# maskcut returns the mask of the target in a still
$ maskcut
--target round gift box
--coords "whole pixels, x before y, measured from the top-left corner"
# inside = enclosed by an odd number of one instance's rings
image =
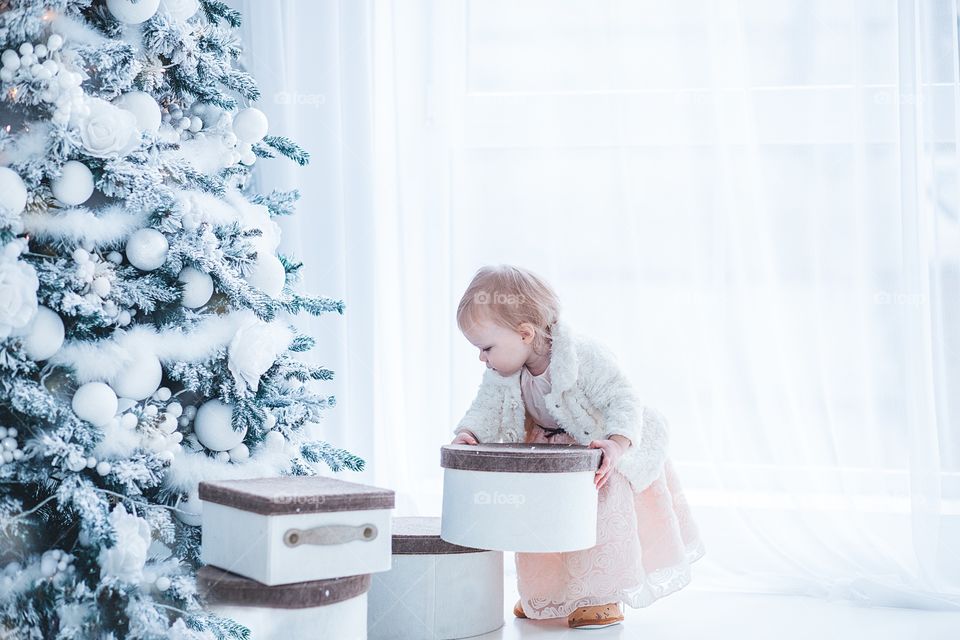
[[[444,445],[441,449],[441,465],[444,469],[443,506],[441,538],[454,544],[483,549],[528,552],[554,552],[580,550],[595,546],[598,498],[594,478],[600,462],[602,451],[581,445],[526,443],[490,443],[478,445]]]
[[[504,597],[503,552],[462,547],[440,539],[441,518],[437,517],[399,517],[393,519],[391,571],[374,574],[368,596],[368,637],[372,640],[448,640],[471,637],[495,631],[503,625]]]
[[[251,629],[251,639],[282,638],[289,640],[312,640],[320,636],[348,640],[367,640],[367,595],[371,582],[369,574],[271,586],[208,565],[200,568],[197,574],[198,592],[205,601],[207,609],[219,615],[231,618]]]

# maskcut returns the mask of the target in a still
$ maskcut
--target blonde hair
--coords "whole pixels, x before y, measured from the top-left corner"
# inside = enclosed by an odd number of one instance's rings
[[[457,324],[461,331],[483,321],[490,321],[518,332],[522,323],[530,323],[536,330],[532,345],[536,353],[544,353],[552,336],[552,325],[559,319],[560,305],[558,297],[550,285],[543,279],[529,270],[509,265],[483,266],[477,271],[460,300],[457,311]]]

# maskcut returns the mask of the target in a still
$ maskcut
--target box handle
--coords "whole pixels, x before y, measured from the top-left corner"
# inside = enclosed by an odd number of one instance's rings
[[[332,545],[346,543],[354,540],[371,541],[377,538],[378,530],[375,524],[366,524],[358,526],[342,525],[326,525],[304,530],[298,529],[288,529],[283,536],[284,543],[290,547],[294,547],[305,544],[318,545]]]

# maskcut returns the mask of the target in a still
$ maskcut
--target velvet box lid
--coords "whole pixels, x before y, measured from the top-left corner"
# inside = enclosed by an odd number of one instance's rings
[[[448,469],[497,472],[546,473],[564,473],[590,471],[597,471],[602,454],[600,449],[592,449],[584,445],[537,443],[487,443],[476,445],[444,445],[441,449],[441,466]]]
[[[395,503],[395,493],[390,490],[319,476],[283,476],[279,477],[234,480],[214,482],[200,482],[199,487],[199,498],[203,500],[263,515],[285,515],[289,514],[392,509]]]

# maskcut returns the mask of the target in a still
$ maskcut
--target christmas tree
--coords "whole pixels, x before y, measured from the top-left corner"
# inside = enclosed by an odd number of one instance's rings
[[[268,133],[267,117],[249,104],[259,99],[255,80],[242,69],[238,13],[219,0],[0,0],[0,487],[0,638],[246,638],[247,628],[205,611],[195,583],[200,547],[199,481],[360,470],[364,461],[310,434],[334,398],[315,392],[334,372],[296,358],[315,343],[291,324],[292,314],[344,313],[342,300],[298,294],[294,287],[302,264],[277,252],[281,232],[275,218],[292,214],[298,192],[253,193],[248,184],[256,161],[281,155],[303,166],[309,155],[289,139]]]

